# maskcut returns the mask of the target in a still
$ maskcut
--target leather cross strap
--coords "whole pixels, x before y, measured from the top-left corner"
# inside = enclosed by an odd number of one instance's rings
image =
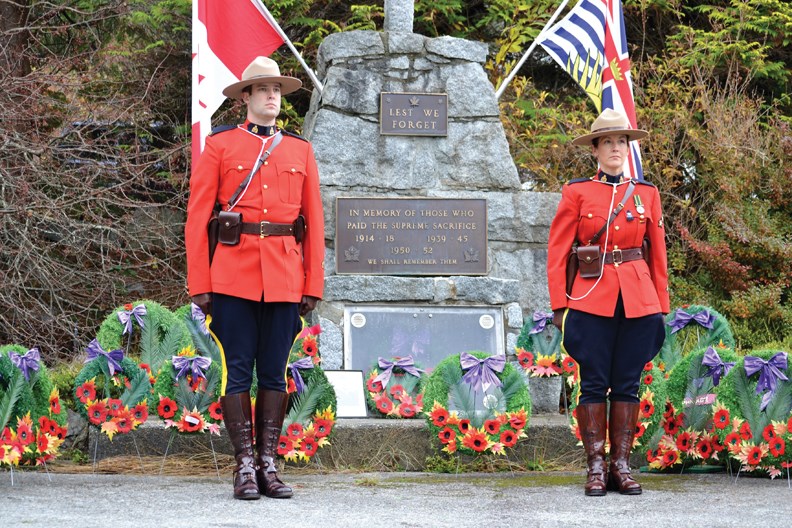
[[[294,234],[294,223],[273,223],[265,221],[256,223],[250,222],[243,222],[241,232],[244,234],[251,234],[258,235],[263,238],[267,236],[288,236]]]
[[[640,247],[636,248],[622,249],[618,249],[605,253],[604,258],[604,264],[620,264],[624,262],[644,259],[643,249]]]
[[[624,207],[624,204],[632,194],[636,185],[634,180],[629,180],[628,188],[621,202],[619,202],[605,224],[592,238],[587,245],[591,245],[597,242],[608,227],[615,219]]]
[[[228,206],[227,210],[230,211],[235,207],[240,196],[247,187],[252,178],[261,166],[264,163],[281,141],[283,137],[282,133],[280,131],[275,134],[269,149],[265,150],[262,156],[258,159],[256,161],[253,168],[237,189],[228,202]]]

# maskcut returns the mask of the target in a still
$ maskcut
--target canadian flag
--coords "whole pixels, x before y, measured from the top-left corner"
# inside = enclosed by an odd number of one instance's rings
[[[193,168],[204,148],[206,138],[212,130],[211,117],[225,99],[221,91],[229,85],[240,80],[243,70],[258,56],[268,56],[287,41],[277,23],[260,0],[193,0],[192,11],[192,164]]]

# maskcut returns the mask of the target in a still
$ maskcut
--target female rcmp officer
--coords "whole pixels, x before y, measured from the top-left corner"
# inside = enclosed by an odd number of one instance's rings
[[[648,132],[631,128],[627,116],[607,108],[592,124],[591,133],[574,139],[573,144],[590,147],[599,164],[599,171],[593,177],[570,180],[563,188],[561,200],[550,228],[547,271],[553,323],[563,331],[562,347],[579,365],[581,384],[577,418],[587,458],[586,496],[601,496],[611,489],[630,495],[642,493],[641,487],[630,475],[629,460],[639,409],[638,389],[643,366],[658,353],[664,338],[663,315],[669,312],[667,261],[662,211],[658,190],[648,182],[625,179],[623,172],[630,141],[646,137]],[[566,290],[566,266],[571,247],[593,245],[600,246],[600,272],[589,279],[576,275],[570,294]],[[606,430],[610,440],[610,464],[606,471],[605,458]],[[619,210],[599,238],[595,237],[615,211]],[[648,258],[644,256],[643,239],[648,241]]]

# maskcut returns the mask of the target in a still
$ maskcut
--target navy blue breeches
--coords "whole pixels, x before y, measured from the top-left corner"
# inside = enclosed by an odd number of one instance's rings
[[[258,388],[286,392],[286,371],[290,350],[295,338],[302,328],[297,303],[252,301],[222,294],[213,294],[211,329],[222,345],[224,358],[224,367],[223,372],[225,384],[223,395],[248,392],[251,388],[254,364],[255,364]]]
[[[564,318],[562,343],[565,350],[579,365],[580,383],[580,403],[603,403],[608,398],[613,401],[638,403],[638,393],[643,367],[654,358],[660,349],[665,337],[662,314],[658,313],[636,318],[625,318],[622,299],[620,294],[613,317],[598,316],[569,308]]]

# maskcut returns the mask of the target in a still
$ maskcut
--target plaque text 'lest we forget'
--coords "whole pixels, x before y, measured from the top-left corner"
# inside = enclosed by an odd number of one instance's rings
[[[409,93],[381,92],[380,97],[380,135],[447,136],[448,120],[448,99],[446,94]]]
[[[397,198],[336,198],[336,273],[410,275],[483,275],[487,273],[487,212],[485,199]]]

